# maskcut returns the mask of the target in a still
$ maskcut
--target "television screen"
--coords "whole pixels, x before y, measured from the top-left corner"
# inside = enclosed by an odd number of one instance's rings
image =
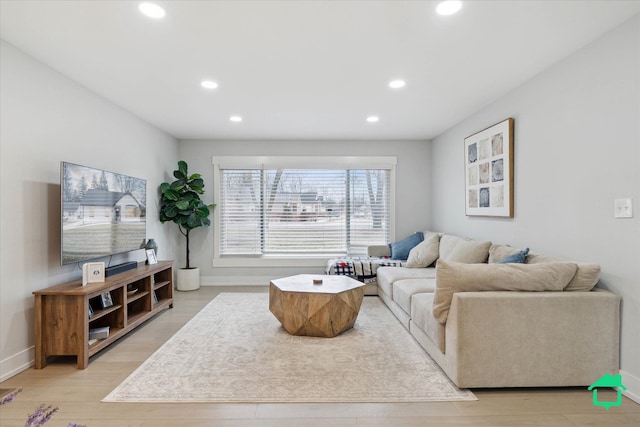
[[[61,264],[75,263],[139,249],[144,246],[146,236],[146,180],[129,176],[66,162],[61,163]]]

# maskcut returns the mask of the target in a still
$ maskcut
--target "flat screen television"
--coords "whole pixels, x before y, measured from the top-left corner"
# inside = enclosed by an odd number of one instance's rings
[[[146,180],[103,170],[61,161],[61,265],[71,264],[136,250],[144,247],[146,236]]]

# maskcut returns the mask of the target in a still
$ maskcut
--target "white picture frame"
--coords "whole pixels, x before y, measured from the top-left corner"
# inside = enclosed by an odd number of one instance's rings
[[[105,281],[105,262],[90,262],[83,264],[82,268],[83,274],[82,285],[85,286],[90,283],[100,283]]]
[[[155,252],[153,249],[150,249],[146,250],[147,260],[148,265],[157,264],[157,260]]]
[[[514,160],[514,118],[509,118],[464,139],[465,195],[465,215],[472,216],[514,217],[514,172],[513,168]]]

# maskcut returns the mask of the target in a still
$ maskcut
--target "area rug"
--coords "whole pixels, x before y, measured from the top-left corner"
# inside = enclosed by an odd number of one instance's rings
[[[213,300],[105,398],[105,402],[407,402],[478,400],[470,391],[458,389],[448,378],[377,297],[365,297],[354,328],[334,338],[299,337],[288,335],[268,309],[268,294],[242,293],[222,293]]]

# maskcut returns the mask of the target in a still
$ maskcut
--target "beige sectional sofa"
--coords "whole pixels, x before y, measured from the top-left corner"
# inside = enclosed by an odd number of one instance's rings
[[[606,373],[617,374],[619,367],[619,318],[620,298],[609,291],[596,288],[600,269],[598,265],[563,261],[539,254],[529,254],[524,264],[500,264],[496,263],[510,255],[525,253],[516,248],[426,231],[422,244],[411,250],[407,264],[413,267],[380,267],[377,271],[378,295],[400,321],[457,386],[469,388],[560,386],[588,386]],[[369,247],[369,256],[390,256],[389,247],[385,245]]]

